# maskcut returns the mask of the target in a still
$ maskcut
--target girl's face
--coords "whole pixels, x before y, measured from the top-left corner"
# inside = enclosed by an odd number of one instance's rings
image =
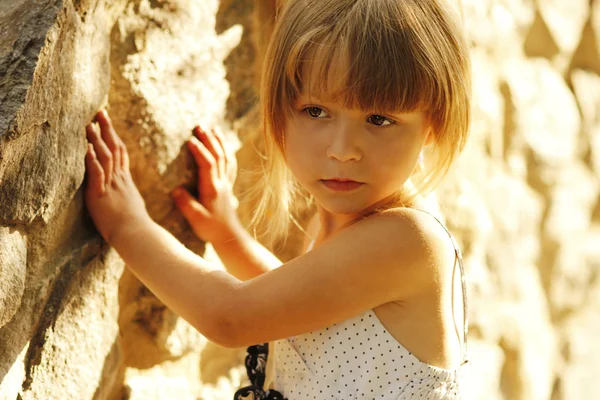
[[[287,164],[300,184],[313,195],[318,205],[334,215],[358,215],[364,210],[399,192],[414,170],[422,147],[431,140],[424,112],[400,113],[387,113],[380,110],[367,111],[346,108],[327,99],[319,99],[302,92],[293,106],[293,112],[286,125],[285,149]],[[339,190],[339,185],[326,181],[336,179],[351,179],[361,184],[347,190]]]

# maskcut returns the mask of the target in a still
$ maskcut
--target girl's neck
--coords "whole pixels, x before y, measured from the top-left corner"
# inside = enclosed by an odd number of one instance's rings
[[[361,220],[377,213],[388,209],[404,207],[409,208],[419,208],[419,204],[423,202],[422,196],[418,196],[410,202],[402,201],[396,198],[388,198],[374,204],[356,215],[336,215],[332,214],[317,204],[317,211],[320,224],[316,238],[316,242],[320,243],[341,230]]]

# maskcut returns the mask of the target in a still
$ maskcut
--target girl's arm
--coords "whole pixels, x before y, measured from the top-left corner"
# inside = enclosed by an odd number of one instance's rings
[[[118,253],[132,273],[168,307],[187,321],[212,342],[225,346],[228,342],[229,333],[222,331],[224,315],[222,315],[224,301],[232,296],[242,281],[191,251],[166,230],[149,217],[121,225],[109,239],[111,244]]]
[[[255,239],[240,225],[231,233],[231,238],[212,244],[219,257],[226,267],[228,271],[241,280],[245,281],[270,271],[282,265],[281,261],[266,248]]]

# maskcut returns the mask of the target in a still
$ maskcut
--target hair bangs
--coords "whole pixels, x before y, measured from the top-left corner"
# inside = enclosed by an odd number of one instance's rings
[[[331,84],[331,79],[339,72],[339,66],[334,63],[338,52],[335,45],[337,35],[333,32],[326,32],[321,29],[307,33],[296,42],[292,49],[292,53],[289,58],[286,67],[284,89],[287,93],[289,100],[293,101],[302,93],[315,97],[320,98],[331,94],[330,86],[336,86]]]
[[[438,110],[441,106],[441,100],[435,83],[420,58],[416,57],[413,42],[403,27],[383,27],[379,24],[365,24],[339,23],[344,28],[331,30],[317,29],[307,32],[297,40],[291,50],[286,67],[283,89],[287,101],[282,104],[291,104],[301,93],[321,99],[328,99],[341,104],[345,107],[372,111],[377,110],[388,112],[410,112],[426,110]]]

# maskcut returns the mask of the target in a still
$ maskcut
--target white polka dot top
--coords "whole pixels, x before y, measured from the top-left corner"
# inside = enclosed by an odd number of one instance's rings
[[[425,399],[432,400],[461,398],[461,384],[464,384],[466,368],[469,364],[467,357],[466,341],[467,323],[465,279],[460,251],[452,235],[448,232],[455,246],[456,258],[459,263],[462,275],[464,306],[464,322],[465,332],[463,364],[455,369],[444,369],[422,362],[401,345],[385,328],[372,309],[364,313],[328,327],[304,334],[275,341],[275,351],[274,378],[271,386],[289,400],[312,399],[377,399],[394,400]]]

